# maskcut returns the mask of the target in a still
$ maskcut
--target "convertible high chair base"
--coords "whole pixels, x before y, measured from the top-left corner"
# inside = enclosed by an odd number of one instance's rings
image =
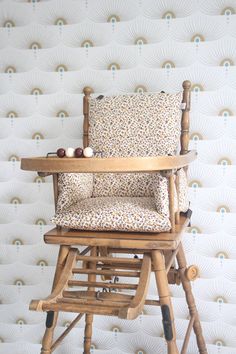
[[[190,82],[185,80],[182,103],[181,136],[180,140],[181,148],[180,155],[168,156],[115,157],[111,156],[78,159],[72,158],[32,158],[22,159],[21,165],[24,170],[38,171],[40,176],[53,175],[55,204],[57,208],[61,190],[57,187],[61,173],[78,173],[93,174],[104,173],[158,173],[168,181],[168,205],[169,219],[171,227],[169,231],[159,232],[154,231],[90,230],[76,229],[59,225],[45,234],[44,239],[46,243],[60,245],[54,280],[51,294],[45,300],[31,300],[30,309],[36,311],[43,311],[47,312],[46,328],[42,343],[41,354],[51,354],[85,314],[84,354],[90,354],[93,318],[94,315],[116,316],[123,319],[132,320],[141,314],[145,305],[160,306],[163,320],[164,335],[167,345],[167,354],[186,354],[192,329],[196,336],[198,349],[200,354],[207,354],[207,351],[190,283],[198,277],[198,268],[193,265],[187,268],[185,256],[181,241],[183,233],[190,222],[191,210],[181,212],[178,206],[176,210],[176,196],[179,201],[180,189],[180,169],[187,171],[188,164],[196,159],[196,153],[188,150],[189,130]],[[189,309],[189,322],[181,350],[177,347],[175,324],[169,288],[169,284],[182,284],[185,293],[187,305]],[[71,312],[76,313],[76,317],[58,338],[54,340],[54,332],[60,312]],[[91,88],[84,88],[84,147],[89,145],[89,108]],[[157,294],[157,299],[148,299],[148,294],[151,272],[155,275]]]

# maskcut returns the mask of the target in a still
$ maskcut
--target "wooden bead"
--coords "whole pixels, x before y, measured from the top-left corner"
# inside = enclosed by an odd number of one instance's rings
[[[83,151],[84,157],[85,157],[89,158],[93,156],[93,149],[90,147],[86,147]]]
[[[71,147],[70,147],[66,149],[66,157],[74,157],[74,153],[75,149]]]
[[[79,158],[83,156],[83,149],[79,147],[75,149],[74,153],[75,157]]]
[[[66,152],[65,153],[65,149],[61,148],[57,149],[57,155],[58,157],[63,158],[64,157]]]

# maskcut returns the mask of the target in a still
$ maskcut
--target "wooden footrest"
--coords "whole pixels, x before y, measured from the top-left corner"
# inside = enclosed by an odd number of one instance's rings
[[[43,300],[33,300],[29,309],[39,311],[59,311],[116,316],[120,318],[134,319],[142,312],[145,302],[154,305],[159,305],[158,301],[146,300],[150,277],[151,269],[151,257],[149,253],[144,253],[143,259],[132,258],[88,256],[78,254],[77,249],[71,248],[69,252],[63,269],[57,285],[51,295]],[[122,277],[129,277],[136,278],[136,283],[117,282],[117,276]],[[102,276],[107,275],[114,277],[115,282],[109,282],[97,281],[97,276]],[[86,275],[88,280],[79,280],[74,278],[74,275]],[[136,292],[133,295],[124,293],[128,291]],[[77,261],[82,267],[76,267]],[[76,287],[76,290],[71,290],[70,287]],[[93,274],[93,280],[90,279]]]

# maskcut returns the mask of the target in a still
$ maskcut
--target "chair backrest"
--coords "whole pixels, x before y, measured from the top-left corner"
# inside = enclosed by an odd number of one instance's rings
[[[84,146],[91,146],[98,155],[102,153],[103,157],[159,156],[160,155],[174,155],[180,150],[183,155],[188,149],[188,140],[189,118],[188,114],[190,106],[190,82],[186,80],[183,84],[184,91],[176,94],[160,93],[129,94],[113,96],[101,96],[94,98],[90,97],[91,92],[91,88],[84,88]],[[151,187],[151,174],[94,174],[94,180],[93,197],[106,196],[148,196],[152,195]]]

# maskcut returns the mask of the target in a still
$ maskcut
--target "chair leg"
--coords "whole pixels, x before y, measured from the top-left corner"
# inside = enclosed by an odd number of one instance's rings
[[[54,332],[56,325],[58,317],[58,312],[54,312],[50,311],[47,313],[46,328],[42,342],[41,354],[51,354],[52,352],[52,344]],[[68,254],[69,250],[70,247],[66,246],[61,246],[59,252],[56,269],[54,279],[52,290],[54,289],[56,285],[64,266],[66,258]]]
[[[160,302],[163,320],[164,334],[167,342],[168,354],[179,354],[179,352],[176,343],[176,335],[174,323],[174,318],[169,289],[164,256],[162,252],[158,250],[154,250],[156,251],[152,251],[152,256],[153,268],[155,275],[156,281]]]
[[[92,327],[94,314],[86,314],[85,318],[85,322],[84,341],[84,353],[82,354],[90,354],[91,343],[92,333]],[[89,274],[88,277],[88,281],[92,281],[92,282],[96,281],[96,275],[92,274]],[[90,255],[93,256],[97,256],[97,247],[92,247]],[[95,262],[91,262],[88,264],[88,268],[91,269],[96,269],[96,264]],[[88,292],[89,290],[91,291],[96,290],[92,287],[88,287]]]
[[[193,295],[190,281],[189,281],[185,275],[186,268],[187,268],[185,255],[184,252],[182,244],[180,244],[179,249],[177,256],[177,261],[178,263],[180,276],[183,288],[185,292],[186,300],[188,305],[189,311],[191,317],[194,316],[194,322],[193,327],[196,337],[198,347],[199,351],[200,354],[207,354],[207,350],[204,338],[202,332],[201,324],[199,318],[198,312],[195,304],[195,300]]]
[[[58,317],[58,312],[51,312],[53,313],[48,312],[47,315],[47,321],[45,322],[48,322],[48,318],[50,316],[52,316],[52,318],[53,319],[49,320],[51,322],[50,326],[47,325],[43,338],[42,343],[41,354],[51,354],[52,352],[52,344],[54,332],[54,328],[55,329]]]
[[[86,314],[85,321],[86,325],[85,326],[84,343],[84,353],[82,354],[90,354],[91,343],[92,331],[92,327],[93,319],[94,315],[90,314]]]

